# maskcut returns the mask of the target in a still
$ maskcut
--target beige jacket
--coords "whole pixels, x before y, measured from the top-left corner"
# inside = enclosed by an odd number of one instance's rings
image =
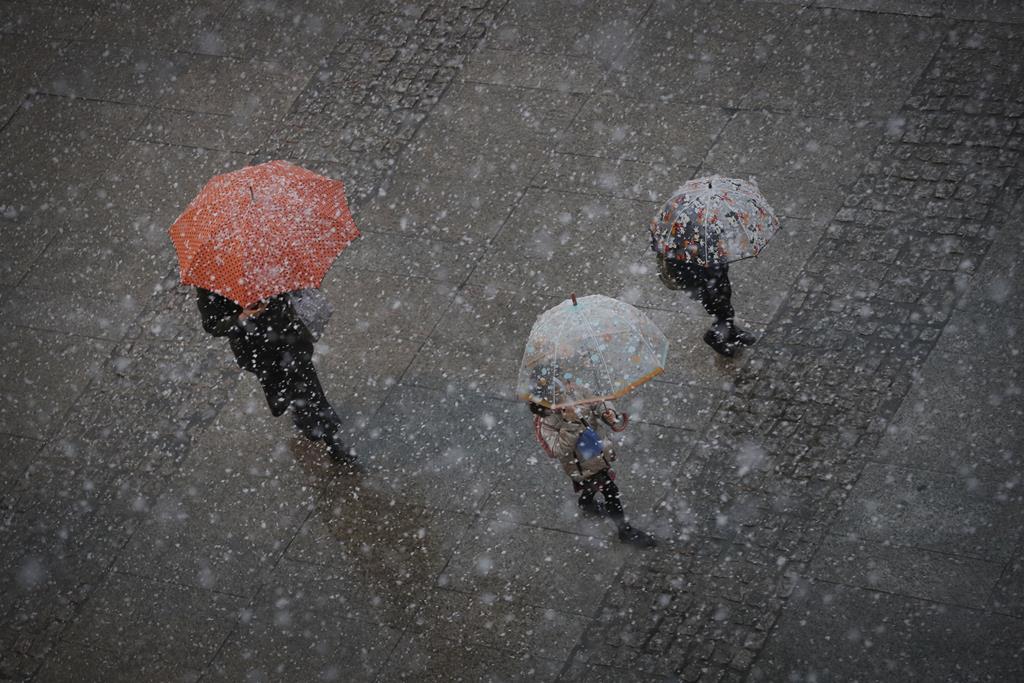
[[[535,427],[538,438],[550,456],[558,460],[566,474],[574,481],[581,482],[602,471],[609,469],[616,456],[613,445],[609,437],[610,429],[601,414],[607,410],[614,409],[610,401],[590,406],[580,407],[578,419],[566,420],[558,411],[544,418],[536,417]],[[588,425],[599,434],[604,446],[603,455],[585,460],[578,459],[575,450],[576,441]]]

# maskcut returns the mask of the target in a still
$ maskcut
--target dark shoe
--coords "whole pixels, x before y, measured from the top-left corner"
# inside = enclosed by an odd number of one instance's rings
[[[657,542],[654,536],[640,530],[634,528],[628,524],[624,524],[619,528],[618,535],[620,541],[633,545],[649,548],[657,546]]]
[[[757,337],[749,332],[735,327],[730,331],[729,341],[745,346],[751,346],[757,342]]]
[[[344,445],[340,440],[335,437],[328,437],[324,439],[328,452],[331,458],[337,461],[343,461],[348,462],[355,461],[357,457],[354,451],[350,448]]]
[[[720,354],[727,357],[731,357],[735,356],[737,344],[729,341],[719,334],[714,329],[710,329],[705,332],[703,339],[710,347]]]
[[[578,505],[581,511],[586,514],[596,516],[602,516],[606,514],[605,506],[592,498],[588,499],[581,499],[578,501]]]

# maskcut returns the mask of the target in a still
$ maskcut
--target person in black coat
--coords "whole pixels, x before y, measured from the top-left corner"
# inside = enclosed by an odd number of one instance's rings
[[[749,346],[757,342],[754,335],[737,327],[734,322],[734,310],[731,304],[731,285],[728,275],[728,263],[701,265],[692,260],[667,259],[664,254],[657,252],[659,277],[666,287],[676,290],[682,289],[692,298],[699,301],[708,313],[715,319],[710,329],[705,332],[704,341],[718,353],[730,357],[734,355],[739,345]]]
[[[256,375],[264,391],[272,414],[277,417],[291,408],[294,425],[310,440],[326,442],[332,457],[351,457],[352,453],[339,440],[340,420],[324,394],[312,361],[313,338],[284,295],[275,296],[244,309],[235,302],[212,291],[197,287],[197,301],[204,329],[214,337],[227,337],[239,367]]]

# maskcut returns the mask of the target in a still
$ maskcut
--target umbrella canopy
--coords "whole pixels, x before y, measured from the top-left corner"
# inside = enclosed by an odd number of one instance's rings
[[[671,198],[655,216],[650,227],[652,249],[671,259],[694,261],[704,266],[735,261],[758,255],[780,228],[778,219],[754,182],[715,175],[689,181]]]
[[[273,161],[213,177],[170,228],[170,235],[178,255],[182,283],[210,289],[246,306],[278,293],[319,286],[335,257],[359,234],[346,201],[344,184],[283,161]]]
[[[530,333],[517,381],[517,394],[519,398],[555,408],[584,404],[621,397],[636,387],[663,372],[668,352],[668,342],[664,335],[646,316],[633,306],[607,296],[593,295],[565,301],[539,316]]]

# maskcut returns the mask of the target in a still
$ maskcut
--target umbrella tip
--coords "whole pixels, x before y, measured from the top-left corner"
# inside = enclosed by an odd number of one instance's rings
[[[569,295],[574,306],[578,305],[576,294],[574,292]]]

